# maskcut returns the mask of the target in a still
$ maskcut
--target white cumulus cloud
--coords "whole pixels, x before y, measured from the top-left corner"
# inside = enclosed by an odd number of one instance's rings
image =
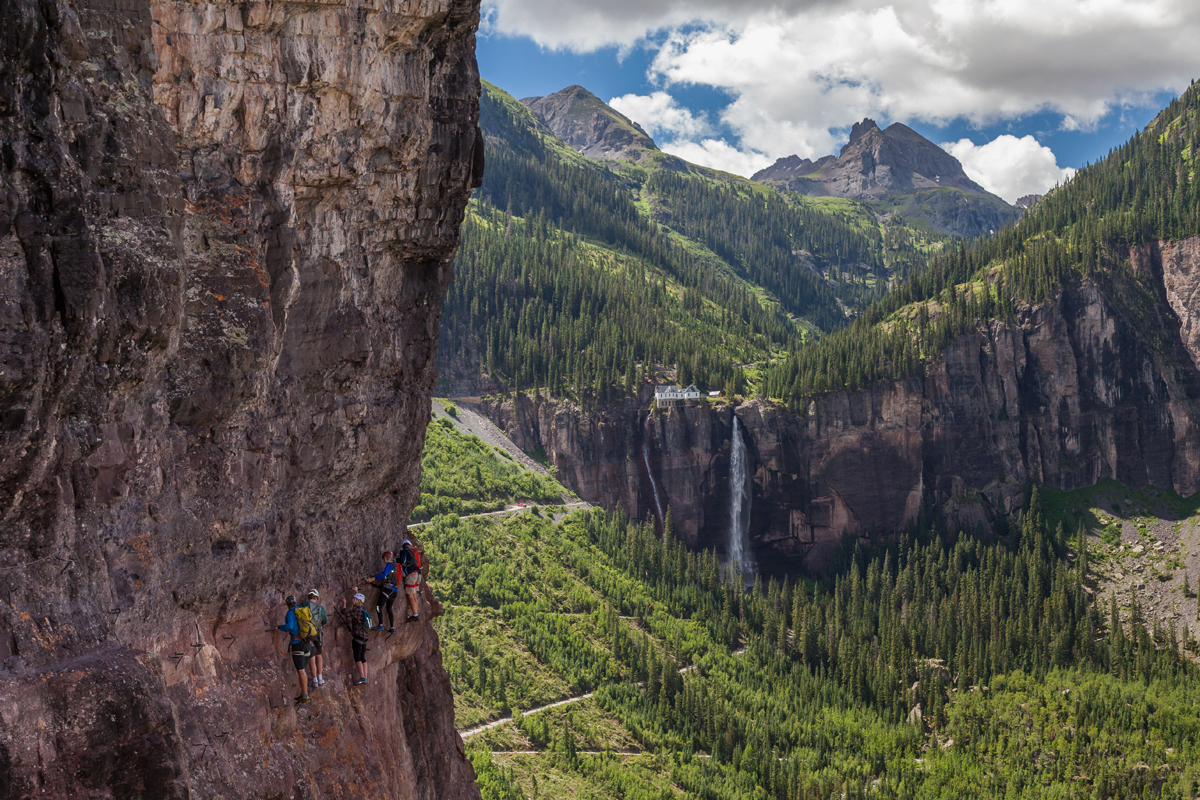
[[[819,156],[835,151],[850,124],[867,116],[883,121],[922,121],[939,124],[962,118],[979,125],[1046,112],[1060,115],[1063,130],[1088,130],[1115,108],[1144,105],[1159,91],[1182,91],[1200,70],[1200,3],[1195,0],[485,0],[486,29],[499,33],[529,36],[546,47],[588,51],[604,46],[646,46],[656,50],[649,77],[661,87],[696,85],[718,89],[732,97],[718,118],[731,132],[736,148],[748,154]]]
[[[688,109],[679,105],[671,95],[664,91],[656,91],[649,95],[628,94],[610,99],[609,105],[640,125],[652,136],[663,151],[700,165],[747,177],[774,161],[768,155],[734,147],[724,140],[712,137],[713,129],[706,118],[696,116]]]
[[[697,22],[732,23],[750,13],[766,11],[795,11],[823,0],[483,0],[483,29],[485,34],[492,31],[509,35],[526,35],[545,47],[587,51],[613,45],[630,46],[651,32]]]
[[[737,148],[722,140],[709,138],[698,141],[674,141],[660,145],[663,151],[700,165],[746,177],[773,163],[773,159],[764,154]]]
[[[628,94],[610,99],[608,104],[613,108],[639,124],[655,139],[664,135],[673,138],[693,139],[711,133],[711,127],[705,119],[695,116],[690,110],[679,105],[671,95],[664,91],[656,91],[649,95]]]
[[[1074,168],[1058,166],[1056,158],[1050,148],[1042,145],[1030,134],[1020,138],[1005,134],[983,145],[977,145],[965,138],[953,143],[943,143],[942,147],[961,162],[967,175],[989,191],[1012,203],[1024,195],[1045,193],[1056,185],[1067,182],[1076,172]]]

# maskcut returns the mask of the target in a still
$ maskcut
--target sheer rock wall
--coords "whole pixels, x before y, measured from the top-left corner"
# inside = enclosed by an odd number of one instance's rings
[[[953,525],[983,525],[1023,504],[1029,482],[1070,490],[1110,477],[1130,486],[1156,485],[1191,496],[1200,486],[1200,236],[1181,241],[1157,243],[1133,250],[1126,267],[1104,278],[1074,280],[1049,302],[1021,308],[1013,322],[993,321],[951,344],[923,379],[880,383],[865,391],[832,394],[810,403],[801,415],[762,400],[745,403],[735,409],[744,426],[755,477],[750,533],[761,563],[770,566],[773,558],[804,554],[818,563],[846,532],[863,536],[893,532],[915,517],[923,501],[939,506]],[[648,396],[590,415],[560,402],[507,401],[488,405],[485,411],[525,449],[543,449],[563,480],[587,499],[644,519],[654,506],[641,445],[649,437],[649,463],[681,537],[694,546],[724,548],[728,534],[730,410],[722,405],[647,411]]]
[[[318,797],[467,798],[479,795],[453,724],[453,702],[429,619],[437,600],[423,597],[424,620],[370,646],[371,685],[354,689],[346,631],[327,634],[329,684],[308,707],[292,708],[297,679],[278,634],[285,595],[319,587],[328,606],[372,569],[415,502],[440,310],[466,200],[482,174],[482,139],[476,127],[479,84],[473,49],[479,0],[376,0],[220,3],[179,0],[8,0],[0,4],[0,619],[0,797]]]

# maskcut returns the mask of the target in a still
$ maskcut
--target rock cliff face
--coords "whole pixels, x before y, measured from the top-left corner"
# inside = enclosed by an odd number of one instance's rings
[[[476,124],[479,83],[473,52],[478,0],[413,0],[401,3],[188,2],[184,0],[13,0],[0,6],[0,648],[0,797],[326,797],[459,798],[479,796],[453,725],[452,701],[434,630],[424,621],[370,645],[371,685],[353,690],[346,632],[327,633],[329,684],[308,707],[292,708],[297,678],[271,629],[283,618],[282,596],[317,586],[329,605],[373,566],[416,500],[438,318],[465,202],[483,169]],[[438,606],[424,598],[425,621]]]
[[[799,415],[760,400],[733,408],[703,406],[648,412],[644,399],[589,417],[554,403],[506,402],[487,411],[525,447],[543,447],[564,480],[586,498],[645,519],[654,502],[640,447],[647,442],[650,466],[681,535],[693,545],[725,547],[728,524],[728,482],[731,412],[745,425],[754,479],[751,534],[761,565],[792,554],[807,554],[816,561],[846,532],[864,537],[892,532],[914,517],[924,501],[940,507],[955,525],[984,524],[1023,503],[1028,482],[1074,490],[1109,476],[1129,486],[1157,485],[1189,495],[1200,489],[1200,291],[1200,236],[1185,241],[1145,247],[1130,254],[1130,272],[1071,283],[1052,301],[1022,309],[1013,322],[994,321],[953,343],[921,379],[880,384],[867,391],[826,396]]]

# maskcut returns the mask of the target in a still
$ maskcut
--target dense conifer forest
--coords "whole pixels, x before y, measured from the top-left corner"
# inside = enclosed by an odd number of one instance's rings
[[[1183,652],[1197,649],[1189,634],[1148,622],[1135,602],[1129,609],[1094,594],[1089,536],[1055,521],[1034,491],[1028,510],[1005,519],[988,539],[962,533],[946,537],[939,522],[925,516],[901,534],[867,548],[850,538],[824,581],[769,578],[746,588],[725,579],[715,553],[690,551],[670,535],[598,510],[563,516],[549,505],[504,521],[441,516],[422,533],[432,588],[447,606],[438,626],[460,729],[512,714],[513,722],[466,738],[484,797],[700,798],[961,797],[1191,798],[1200,787],[1200,674]],[[568,706],[522,714],[549,702],[589,695]],[[441,436],[427,447],[445,450]]]
[[[801,410],[810,398],[833,391],[858,390],[880,380],[920,376],[948,343],[989,320],[1011,321],[1025,304],[1043,302],[1065,281],[1086,277],[1120,283],[1125,293],[1143,291],[1128,269],[1130,247],[1200,233],[1200,190],[1194,179],[1198,93],[1194,87],[1170,105],[1143,131],[1033,206],[1017,224],[976,242],[936,240],[891,218],[881,223],[864,206],[847,201],[814,201],[739,180],[630,164],[612,170],[586,160],[540,129],[522,106],[491,86],[482,101],[482,119],[488,135],[488,174],[468,219],[443,320],[443,372],[478,371],[506,390],[536,387],[594,406],[619,400],[657,366],[678,369],[678,381],[737,392],[747,388],[746,364],[766,374],[752,389]]]

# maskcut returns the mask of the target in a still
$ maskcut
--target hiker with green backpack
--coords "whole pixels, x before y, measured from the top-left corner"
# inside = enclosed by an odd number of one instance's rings
[[[304,602],[300,604],[300,608],[307,609],[317,630],[316,635],[311,643],[311,656],[309,662],[309,668],[311,675],[311,683],[313,688],[320,688],[325,682],[323,675],[323,629],[328,623],[329,619],[326,611],[319,601],[320,597],[317,589],[312,589],[308,593]]]
[[[300,695],[295,698],[295,705],[299,706],[309,702],[307,668],[311,650],[311,643],[316,637],[318,632],[312,618],[310,610],[306,607],[301,607],[294,596],[290,595],[284,598],[288,608],[284,624],[277,627],[290,635],[290,651],[294,666],[297,671]]]

